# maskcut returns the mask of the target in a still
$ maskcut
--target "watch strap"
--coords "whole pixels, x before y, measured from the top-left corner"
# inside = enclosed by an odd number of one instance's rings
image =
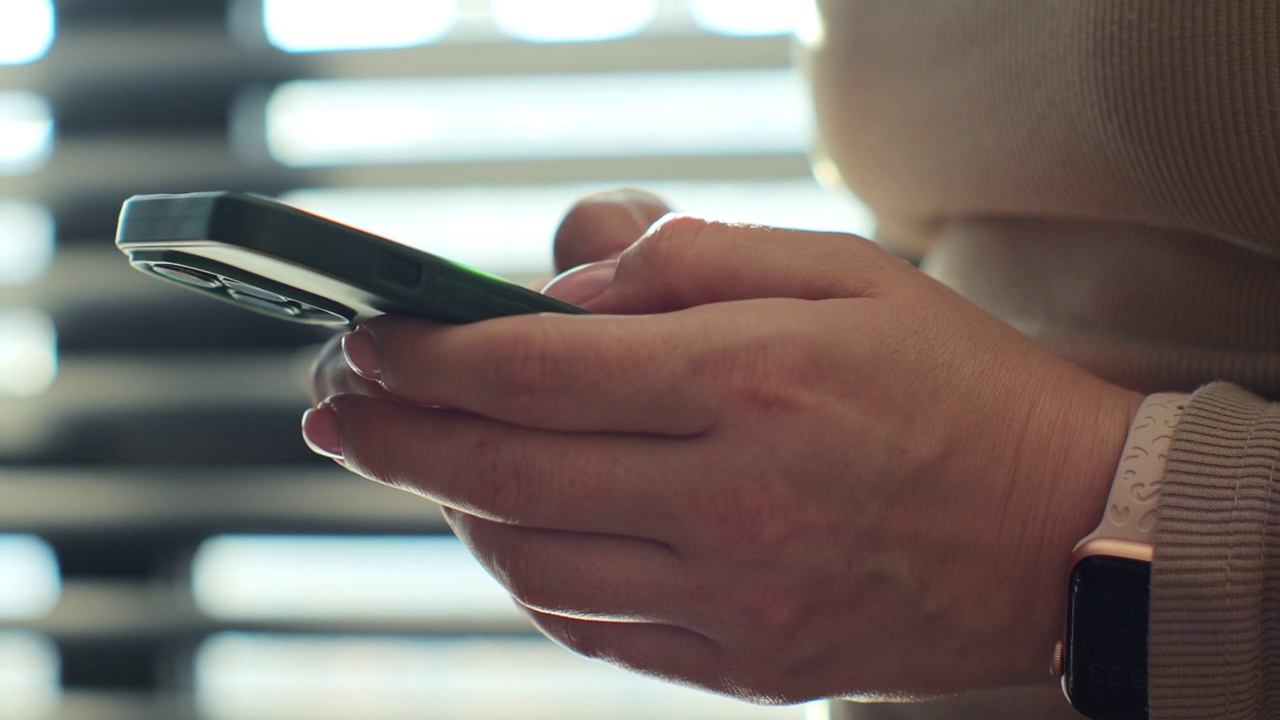
[[[1096,529],[1078,543],[1077,548],[1095,539],[1117,539],[1150,544],[1153,540],[1160,489],[1174,430],[1185,408],[1189,395],[1181,393],[1157,393],[1145,398],[1134,417],[1118,464],[1102,519]]]

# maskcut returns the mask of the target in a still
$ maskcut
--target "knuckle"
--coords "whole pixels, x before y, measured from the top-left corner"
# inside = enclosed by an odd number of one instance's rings
[[[755,629],[762,639],[774,639],[779,640],[791,637],[804,616],[803,609],[798,601],[797,591],[793,588],[773,586],[763,582],[741,598],[737,608],[748,626]]]
[[[542,566],[518,554],[515,554],[505,562],[504,575],[507,581],[509,594],[522,606],[541,612],[554,612],[561,609],[555,593],[556,585]]]
[[[405,461],[405,447],[389,434],[373,432],[363,434],[356,438],[353,444],[360,449],[355,458],[348,458],[365,475],[385,485],[416,494],[424,494],[424,472],[413,466],[412,460]]]
[[[734,365],[734,369],[727,379],[731,385],[738,404],[753,417],[766,417],[780,414],[793,403],[792,395],[794,390],[785,370],[785,365],[776,358],[786,351],[761,348],[761,352],[749,354],[740,358]]]
[[[367,478],[387,486],[418,495],[425,495],[423,479],[420,472],[406,467],[401,460],[402,448],[392,439],[376,433],[354,434],[345,440],[343,446],[345,462],[350,469]]]
[[[766,557],[769,550],[777,546],[779,538],[786,535],[781,529],[789,524],[785,516],[791,503],[788,492],[780,486],[787,479],[772,476],[777,470],[769,469],[761,460],[758,450],[747,449],[740,452],[733,465],[743,474],[732,493],[709,493],[699,497],[697,507],[691,508],[696,517],[701,518],[700,528],[703,532],[702,546],[714,552],[717,548],[731,548],[735,558],[749,562]]]
[[[681,257],[693,253],[701,241],[705,239],[708,233],[720,224],[704,219],[682,215],[671,215],[655,227],[641,242],[641,248],[657,260],[659,265],[669,265],[680,260]]]
[[[658,278],[666,276],[670,271],[688,264],[690,255],[696,252],[698,246],[715,223],[695,217],[679,215],[670,215],[657,224],[621,257],[617,272],[620,277],[635,275]]]
[[[730,628],[749,629],[752,636],[761,641],[782,643],[793,637],[806,620],[805,594],[794,586],[771,577],[766,569],[795,567],[804,558],[808,529],[782,493],[754,492],[737,499],[725,508],[724,514],[712,520],[710,532],[714,533],[707,546],[731,577],[750,577],[752,582],[727,583],[718,604],[723,610],[722,618]],[[728,552],[715,552],[715,548],[729,548]]]
[[[678,247],[696,241],[709,230],[724,225],[717,222],[688,215],[671,214],[661,223],[655,226],[649,236],[653,241],[661,243],[672,243]]]
[[[808,389],[822,374],[821,361],[809,349],[809,337],[790,337],[791,332],[784,328],[757,328],[761,331],[754,340],[741,347],[735,347],[729,357],[724,358],[720,365],[729,368],[720,378],[741,415],[756,420],[773,418],[791,412],[804,405],[810,393]]]
[[[479,510],[502,521],[516,521],[522,511],[530,506],[532,489],[533,459],[523,444],[510,438],[500,439],[494,436],[487,435],[474,441],[468,451],[468,481],[475,493],[474,502]]]
[[[567,366],[567,359],[557,350],[558,346],[545,324],[529,323],[523,328],[504,336],[503,342],[493,347],[490,383],[497,393],[509,402],[520,404],[540,404],[564,392],[572,386],[572,369]]]

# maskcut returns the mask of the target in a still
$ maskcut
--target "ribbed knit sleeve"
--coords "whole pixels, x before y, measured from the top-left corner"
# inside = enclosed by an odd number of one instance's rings
[[[1280,718],[1280,403],[1270,403],[1230,384],[1213,384],[1194,394],[1176,430],[1162,489],[1153,568],[1150,626],[1150,695],[1152,720],[1255,720]]]

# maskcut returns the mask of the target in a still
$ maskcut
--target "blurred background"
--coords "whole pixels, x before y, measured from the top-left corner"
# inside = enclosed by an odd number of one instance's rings
[[[803,82],[789,66],[793,32],[814,29],[810,0],[0,0],[0,718],[236,720],[290,718],[802,719],[814,708],[759,708],[642,678],[568,654],[539,637],[451,536],[430,503],[356,479],[308,452],[299,436],[307,366],[323,334],[241,311],[152,280],[131,269],[111,243],[120,202],[131,194],[226,189],[257,191],[523,282],[550,273],[550,240],[561,214],[580,194],[626,185],[653,189],[695,215],[796,227],[868,232],[870,219],[853,201],[822,189],[808,160],[811,114]]]

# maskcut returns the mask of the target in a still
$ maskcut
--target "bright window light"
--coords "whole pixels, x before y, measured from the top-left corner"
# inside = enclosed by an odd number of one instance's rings
[[[56,375],[56,336],[53,320],[46,312],[33,308],[0,308],[0,395],[31,397],[45,392],[52,384]]]
[[[55,554],[46,542],[33,536],[23,535],[1,534],[0,539],[0,618],[9,620],[41,617],[51,612],[57,603],[60,595],[59,570]],[[3,648],[0,644],[0,669],[4,663]],[[0,688],[4,680],[0,677]]]
[[[223,634],[211,637],[198,649],[195,665],[196,708],[206,720],[326,720],[330,718],[465,720],[518,717],[524,720],[597,720],[604,717],[628,720],[660,720],[694,717],[704,720],[804,720],[803,707],[761,707],[654,680],[579,657],[540,638],[425,640]]]
[[[39,169],[50,154],[53,144],[53,120],[51,108],[46,100],[39,95],[25,91],[0,91],[0,175],[24,174]]]
[[[263,0],[263,21],[268,40],[278,48],[291,52],[304,52],[405,47],[430,43],[443,37],[453,25],[457,16],[457,0],[290,0]]]
[[[689,10],[696,24],[710,32],[734,36],[756,36],[789,34],[793,32],[804,8],[804,0],[752,0],[745,2],[741,0],[689,0]]]
[[[551,239],[566,210],[580,197],[606,188],[597,183],[504,187],[312,189],[285,194],[284,201],[401,242],[498,274],[510,276],[547,274],[551,269]],[[827,191],[810,178],[771,181],[657,182],[638,180],[618,185],[645,188],[666,197],[678,210],[708,218],[810,230],[842,231],[870,235],[874,223],[868,210],[850,198]]]
[[[54,252],[54,225],[52,216],[47,207],[34,203],[0,200],[0,285],[20,285],[34,282],[46,273],[52,261]]]
[[[800,7],[797,9],[794,32],[796,39],[803,45],[815,52],[825,46],[826,32],[823,16],[817,4],[818,0],[800,0]]]
[[[60,662],[57,649],[48,638],[34,633],[22,631],[0,631],[0,718],[46,718],[56,707],[60,694]]]
[[[53,41],[55,33],[55,12],[52,0],[4,0],[0,5],[0,65],[21,64],[38,60],[46,54]]]
[[[654,18],[658,9],[658,0],[491,0],[491,10],[494,22],[504,34],[517,39],[533,42],[565,42],[598,41],[620,38],[640,33]]]
[[[802,79],[790,69],[592,75],[391,80],[295,81],[277,88],[266,103],[267,146],[275,159],[292,166],[531,159],[748,154],[795,154],[807,152],[811,125],[810,105]]]
[[[417,617],[462,621],[509,620],[514,627],[526,627],[512,600],[452,536],[407,538],[397,537],[349,538],[269,536],[223,536],[206,541],[195,554],[192,577],[196,602],[203,611],[215,617],[237,619],[292,618]]]

